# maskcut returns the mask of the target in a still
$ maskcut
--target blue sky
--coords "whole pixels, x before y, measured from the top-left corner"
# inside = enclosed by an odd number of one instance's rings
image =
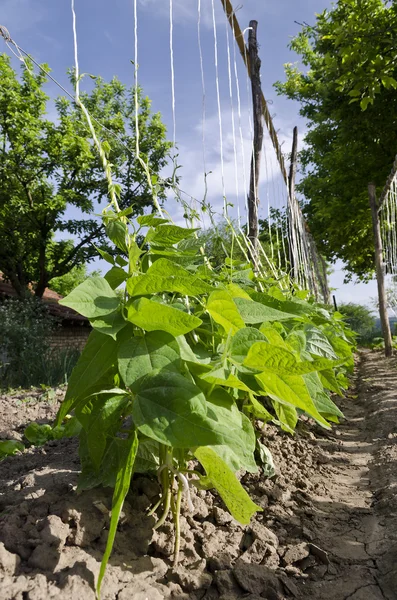
[[[237,98],[234,76],[233,51],[231,47],[235,137],[232,130],[233,116],[230,100],[225,22],[220,0],[214,0],[218,43],[220,96],[222,109],[224,183],[222,183],[222,166],[220,158],[220,139],[214,64],[214,34],[212,24],[212,0],[201,0],[201,36],[206,94],[205,144],[207,171],[213,171],[209,179],[209,197],[217,210],[221,212],[223,189],[235,207],[239,204],[243,209],[250,154],[250,103],[245,72],[239,54],[237,60],[241,99],[241,121],[237,113]],[[275,81],[283,78],[283,63],[295,61],[297,57],[288,50],[288,41],[300,30],[295,21],[314,23],[315,15],[332,4],[326,0],[234,0],[234,6],[242,5],[237,14],[241,27],[246,29],[251,18],[259,21],[258,36],[262,61],[262,86],[285,152],[290,152],[292,128],[298,124],[302,137],[306,125],[299,117],[297,104],[277,96],[272,86]],[[201,198],[204,190],[202,95],[201,73],[197,38],[198,0],[173,0],[174,24],[174,52],[176,113],[176,135],[182,179],[181,187],[194,196]],[[134,31],[133,0],[75,0],[79,46],[80,71],[100,75],[106,79],[116,75],[126,84],[133,85]],[[0,0],[0,24],[6,26],[14,40],[39,61],[49,63],[55,78],[69,89],[65,70],[74,63],[71,8],[69,0]],[[171,138],[173,129],[169,37],[169,0],[137,0],[138,16],[138,79],[146,94],[152,99],[154,111],[160,111]],[[266,216],[268,204],[281,207],[286,200],[271,144],[266,140],[261,180],[261,216]],[[331,286],[337,288],[336,295],[339,302],[352,301],[370,304],[370,299],[376,295],[375,281],[367,285],[343,285],[343,273],[338,263],[331,278]],[[171,201],[170,211],[177,222],[181,217],[181,208]],[[50,82],[47,91],[53,97],[60,91]],[[235,160],[237,160],[239,176],[235,178]]]

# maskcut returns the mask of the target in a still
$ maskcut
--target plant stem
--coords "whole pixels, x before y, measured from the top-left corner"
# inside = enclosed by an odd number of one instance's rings
[[[178,488],[175,507],[174,512],[174,517],[175,537],[174,554],[173,567],[177,566],[179,560],[180,544],[180,517],[182,494],[183,488],[182,483],[178,480]]]
[[[157,529],[163,525],[166,520],[170,510],[171,502],[171,492],[173,480],[174,479],[173,474],[170,479],[170,471],[168,467],[172,467],[172,462],[173,458],[172,449],[165,446],[161,446],[160,449],[161,460],[162,466],[166,465],[161,474],[162,480],[162,492],[163,510],[163,514],[155,525],[153,529]]]

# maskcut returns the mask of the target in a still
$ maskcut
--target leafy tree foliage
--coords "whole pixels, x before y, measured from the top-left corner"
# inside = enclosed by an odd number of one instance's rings
[[[367,184],[371,181],[375,182],[380,192],[391,169],[396,151],[397,118],[397,64],[396,60],[397,40],[397,3],[378,0],[339,0],[332,8],[318,15],[314,26],[303,24],[301,32],[291,41],[291,47],[301,58],[303,71],[296,65],[286,64],[286,81],[275,84],[278,92],[301,103],[300,114],[307,119],[309,129],[305,141],[305,147],[300,154],[303,177],[297,189],[309,200],[304,209],[313,235],[320,251],[331,261],[341,259],[345,263],[349,279],[353,274],[362,279],[371,278],[373,271],[373,241],[368,200]]]
[[[372,311],[368,307],[354,303],[339,304],[338,310],[345,318],[346,322],[351,329],[359,335],[359,339],[366,338],[374,331],[376,320]]]
[[[76,266],[70,271],[62,276],[54,278],[50,281],[49,287],[54,291],[61,295],[61,296],[65,296],[71,292],[75,288],[86,280],[89,276],[100,276],[101,274],[100,270],[96,270],[89,273],[85,264],[80,265]]]
[[[12,68],[7,55],[0,55],[0,75],[2,83],[0,90],[0,226],[0,269],[21,298],[29,294],[29,284],[34,284],[35,294],[41,297],[51,278],[63,276],[77,266],[88,263],[97,254],[93,244],[103,247],[105,243],[103,224],[90,216],[107,198],[108,189],[98,154],[92,143],[86,122],[74,104],[62,96],[56,100],[56,119],[50,120],[47,114],[49,98],[43,90],[47,77],[41,72],[35,74],[24,66],[20,79]],[[144,208],[152,204],[152,196],[146,175],[135,155],[136,134],[134,90],[126,87],[116,77],[108,83],[96,77],[93,90],[81,96],[91,114],[104,147],[108,150],[115,183],[120,191],[119,205],[123,209],[131,206],[134,214],[141,214]],[[166,140],[166,133],[159,114],[151,114],[150,101],[139,92],[139,130],[141,155],[148,163],[154,177],[165,166],[170,145]],[[75,207],[76,218],[70,218],[66,210]],[[165,196],[164,186],[159,192],[160,202]]]

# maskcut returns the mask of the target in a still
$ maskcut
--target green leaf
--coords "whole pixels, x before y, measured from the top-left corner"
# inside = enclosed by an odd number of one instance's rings
[[[129,489],[139,442],[136,430],[127,440],[116,438],[116,443],[119,451],[116,484],[114,491],[112,502],[112,510],[108,538],[99,573],[96,589],[99,598],[102,582],[110,556],[112,551],[118,524],[124,501]]]
[[[329,429],[330,427],[326,420],[320,415],[311,398],[304,380],[302,376],[296,375],[283,375],[269,372],[265,372],[255,376],[262,388],[270,398],[279,402],[299,408],[314,418],[324,427]]]
[[[265,322],[288,320],[293,319],[294,315],[282,312],[254,301],[243,298],[234,298],[234,302],[243,321],[247,324],[257,324]]]
[[[227,335],[231,330],[233,334],[246,326],[239,313],[231,295],[225,290],[220,290],[212,293],[210,295],[207,302],[207,310],[215,322],[222,326],[225,330]]]
[[[257,473],[257,468],[254,457],[254,453],[256,440],[255,433],[252,425],[248,418],[240,412],[232,397],[223,388],[215,388],[207,398],[208,416],[217,422],[217,426],[218,434],[222,434],[225,440],[229,440],[227,444],[217,445],[213,447],[216,452],[228,465],[235,472],[241,470],[253,473]]]
[[[319,413],[327,419],[335,422],[339,422],[338,419],[344,417],[343,413],[339,409],[324,390],[320,377],[317,373],[312,373],[304,376],[307,388]]]
[[[368,107],[368,105],[373,103],[373,99],[369,97],[364,97],[360,102],[360,106],[363,111],[365,111]]]
[[[282,374],[292,374],[301,375],[307,373],[329,369],[339,365],[342,362],[332,361],[324,358],[320,358],[312,360],[299,361],[294,353],[282,347],[273,345],[266,342],[257,342],[252,345],[244,362],[244,366],[261,371],[269,371]]]
[[[128,248],[127,241],[129,234],[127,225],[121,221],[116,219],[111,219],[108,223],[106,227],[106,232],[111,241],[122,251],[128,253]]]
[[[127,289],[130,296],[136,296],[167,292],[194,296],[210,292],[214,289],[204,281],[194,275],[182,267],[164,258],[155,261],[146,274],[130,278],[127,283]]]
[[[298,417],[296,409],[294,407],[283,404],[275,400],[272,400],[272,403],[277,416],[283,430],[293,434],[295,430],[296,425],[298,421]]]
[[[120,374],[126,386],[130,387],[139,379],[157,369],[167,369],[179,371],[181,363],[179,347],[177,342],[173,336],[163,331],[155,331],[150,333],[146,333],[141,337],[133,337],[121,344],[118,351],[118,364]]]
[[[126,320],[123,317],[120,312],[115,312],[104,316],[90,321],[93,328],[104,335],[108,335],[115,339],[117,335],[127,324]]]
[[[268,478],[274,477],[276,473],[275,467],[272,455],[269,449],[265,445],[258,441],[257,443],[257,447],[259,458],[260,465],[263,470],[263,475]]]
[[[265,336],[261,332],[254,328],[247,327],[239,330],[233,337],[230,349],[230,353],[232,360],[238,363],[243,363],[246,357],[249,350],[254,343],[258,341],[265,341]]]
[[[138,381],[138,385],[132,386],[135,396],[132,409],[132,417],[135,425],[144,435],[161,443],[177,448],[190,448],[205,445],[223,444],[224,438],[216,432],[216,422],[207,417],[207,405],[205,397],[199,388],[180,374],[169,371],[154,372]]]
[[[333,370],[327,369],[328,370],[323,370],[319,373],[319,377],[322,384],[325,388],[339,395],[339,396],[343,396],[340,386]]]
[[[129,262],[130,272],[132,273],[136,272],[137,268],[137,263],[142,253],[142,251],[134,240],[130,240],[129,255]]]
[[[22,452],[26,449],[23,443],[15,440],[6,440],[4,441],[0,441],[0,461],[7,456],[15,455],[17,452]]]
[[[161,246],[172,246],[194,234],[198,229],[188,229],[174,225],[164,224],[159,226],[154,230],[150,231],[147,237],[147,241],[152,245]]]
[[[90,335],[82,353],[69,379],[68,386],[65,397],[58,412],[55,424],[60,425],[65,417],[74,407],[79,400],[86,397],[92,389],[115,362],[117,357],[117,344],[110,336],[104,335],[94,330]]]
[[[40,446],[44,445],[48,441],[53,439],[53,430],[50,424],[41,424],[33,422],[28,425],[29,426],[25,429],[24,434],[28,441],[36,446]]]
[[[59,304],[71,308],[87,318],[92,319],[110,314],[118,309],[120,301],[116,294],[105,279],[101,277],[90,277],[78,286],[65,298],[59,301]]]
[[[159,455],[159,444],[155,441],[148,438],[147,439],[143,438],[139,444],[138,450],[134,467],[134,471],[137,473],[156,473],[159,468],[160,464]]]
[[[148,215],[146,215],[138,216],[136,220],[142,227],[151,226],[155,227],[162,224],[164,224],[170,222],[166,219],[161,218],[156,216],[152,214]]]
[[[280,293],[279,289],[277,297],[276,296],[260,292],[255,292],[251,294],[253,300],[275,310],[279,311],[285,314],[286,313],[290,314],[290,319],[294,316],[300,316],[312,314],[316,309],[310,304],[299,298],[297,293],[293,300],[286,300]],[[304,292],[304,296],[306,296],[308,292]]]
[[[206,471],[206,476],[205,481],[217,490],[232,516],[239,522],[244,525],[248,525],[252,516],[262,509],[253,502],[236,477],[227,465],[216,453],[212,448],[199,447],[195,450],[194,454]]]
[[[266,322],[260,326],[260,332],[264,335],[268,342],[276,346],[287,347],[286,343],[281,335],[277,330],[273,324]]]
[[[148,331],[154,331],[158,330],[165,331],[176,337],[187,333],[195,329],[201,325],[202,321],[196,317],[169,306],[152,301],[145,298],[140,299],[132,302],[128,307],[128,320],[137,326]]]
[[[254,343],[249,350],[248,354],[243,364],[247,367],[257,369],[262,371],[267,370],[289,373],[297,369],[299,364],[295,355],[287,349],[277,346],[262,341]]]
[[[98,471],[100,467],[107,443],[107,437],[110,433],[115,435],[120,424],[120,418],[128,403],[129,399],[124,391],[124,395],[96,395],[91,398],[82,407],[76,406],[76,416],[83,427],[86,433],[87,448],[94,467]]]
[[[304,331],[306,338],[306,351],[313,355],[316,355],[332,359],[338,359],[328,339],[321,330],[315,327],[309,326],[305,326]]]
[[[294,330],[286,337],[286,341],[288,345],[300,355],[304,351],[306,350],[306,336],[304,331],[298,330]]]
[[[116,264],[115,263],[115,260],[113,256],[109,253],[108,252],[103,250],[98,247],[94,246],[97,251],[103,259],[112,265]]]
[[[115,266],[107,272],[105,276],[106,281],[107,281],[112,289],[116,289],[127,279],[127,275],[125,271],[120,267]]]

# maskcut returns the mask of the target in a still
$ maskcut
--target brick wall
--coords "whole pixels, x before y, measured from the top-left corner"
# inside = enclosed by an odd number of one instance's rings
[[[57,328],[51,337],[50,346],[55,349],[59,349],[76,348],[80,350],[83,350],[92,328],[86,326],[72,325],[65,325]]]

